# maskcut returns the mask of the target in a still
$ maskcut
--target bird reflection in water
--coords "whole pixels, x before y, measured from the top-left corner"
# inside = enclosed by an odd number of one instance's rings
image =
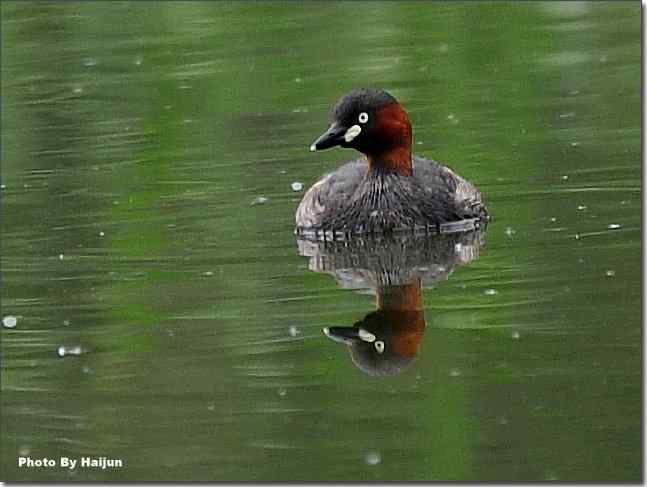
[[[351,326],[333,326],[322,329],[328,338],[347,346],[354,365],[367,374],[375,376],[386,376],[398,374],[411,364],[419,352],[425,329],[425,322],[422,290],[448,278],[456,267],[476,259],[484,239],[485,227],[473,231],[429,236],[402,236],[355,238],[351,240],[317,241],[302,239],[297,240],[300,255],[309,257],[309,269],[315,272],[327,273],[333,276],[341,287],[351,289],[369,289],[376,295],[376,309]]]

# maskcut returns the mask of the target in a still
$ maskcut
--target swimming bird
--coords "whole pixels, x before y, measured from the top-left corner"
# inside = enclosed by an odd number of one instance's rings
[[[449,168],[435,161],[412,155],[412,129],[407,113],[399,102],[386,91],[368,88],[352,90],[342,97],[332,109],[330,127],[309,147],[314,152],[338,146],[356,149],[363,157],[347,163],[318,180],[304,195],[295,216],[297,234],[326,232],[349,234],[387,233],[398,230],[430,229],[440,232],[445,228],[458,228],[455,223],[468,222],[472,224],[464,229],[470,230],[489,217],[480,192],[468,181]]]

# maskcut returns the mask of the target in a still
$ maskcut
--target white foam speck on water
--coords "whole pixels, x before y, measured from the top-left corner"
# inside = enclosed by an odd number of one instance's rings
[[[461,375],[461,371],[458,369],[455,368],[450,370],[449,375],[452,377],[458,377]]]
[[[270,201],[270,200],[268,197],[264,196],[259,196],[255,198],[250,204],[252,206],[264,204]]]
[[[610,229],[619,229],[623,227],[619,224],[615,224],[615,223],[613,224],[609,224],[607,228]]]
[[[26,445],[22,445],[19,449],[18,452],[20,456],[27,456],[31,453],[31,449],[30,446]]]
[[[575,141],[573,143],[572,141],[570,145],[573,147],[576,147],[580,145],[579,142]]]
[[[511,237],[516,234],[516,230],[515,230],[511,227],[507,227],[505,231],[505,234],[509,237]]]
[[[459,121],[453,113],[450,113],[447,117],[448,121],[452,124],[454,124],[454,125],[459,123]]]
[[[63,319],[63,325],[65,326],[69,326],[71,322],[70,321],[69,319],[65,319],[64,321]]]
[[[58,357],[64,357],[70,355],[78,356],[84,353],[86,351],[79,345],[77,345],[68,347],[60,345],[57,350]]]
[[[291,184],[291,186],[292,190],[296,192],[301,191],[303,188],[303,183],[299,182],[300,181],[296,181]]]
[[[203,275],[208,276],[212,276],[215,274],[211,271],[207,271],[203,273]]]
[[[3,318],[2,323],[5,328],[15,328],[17,324],[17,317],[12,315],[8,315],[4,317]]]
[[[517,331],[513,331],[515,332],[512,332],[511,336],[514,340],[518,340],[520,337],[520,333]]]
[[[605,274],[608,277],[614,277],[616,274],[617,273],[613,270],[607,270]]]
[[[288,332],[291,337],[295,337],[299,335],[300,334],[300,330],[295,326],[293,325],[289,327]]]
[[[282,397],[286,396],[287,392],[288,391],[284,388],[280,388],[278,391],[278,395]]]
[[[381,463],[381,455],[379,452],[375,451],[370,451],[372,452],[367,452],[364,456],[364,460],[366,464],[371,465],[377,465]]]
[[[568,181],[569,177],[568,175],[564,175],[563,177],[562,175],[562,180],[566,181],[567,179]]]
[[[93,58],[87,58],[83,60],[83,65],[87,67],[91,67],[97,65],[97,60]]]
[[[62,254],[59,254],[59,260],[63,260],[64,258],[64,254],[60,253]]]
[[[5,184],[1,184],[3,185],[0,185],[0,189],[2,189],[2,190],[6,189],[6,185]]]
[[[577,211],[583,211],[587,209],[587,206],[583,205],[578,205],[577,209],[579,210]]]
[[[105,235],[106,234],[102,231],[100,231],[99,234],[100,237],[104,237]]]
[[[490,289],[485,289],[483,292],[484,295],[489,296],[493,296],[499,293],[498,292],[498,291],[492,288],[488,288]]]
[[[558,220],[554,217],[551,217],[550,220],[551,223],[554,223]]]

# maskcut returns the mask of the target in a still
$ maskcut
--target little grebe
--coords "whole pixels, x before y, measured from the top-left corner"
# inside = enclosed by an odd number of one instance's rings
[[[385,91],[372,89],[357,89],[343,96],[332,110],[330,128],[311,145],[312,152],[338,146],[356,149],[365,156],[344,165],[320,179],[305,194],[296,212],[297,233],[320,232],[365,233],[387,233],[398,229],[433,228],[440,231],[443,225],[472,219],[476,222],[487,217],[487,211],[482,202],[480,192],[469,182],[438,162],[411,155],[412,131],[408,116],[397,100]]]

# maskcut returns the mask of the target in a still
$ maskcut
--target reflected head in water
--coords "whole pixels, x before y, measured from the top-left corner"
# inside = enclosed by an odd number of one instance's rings
[[[397,375],[411,364],[419,352],[425,329],[424,309],[422,299],[422,289],[447,279],[457,265],[469,262],[477,257],[484,237],[485,228],[475,231],[436,235],[432,237],[415,235],[361,238],[355,237],[348,240],[314,241],[301,238],[297,240],[300,254],[310,258],[309,270],[331,274],[341,287],[351,289],[369,289],[376,295],[376,309],[352,326],[330,326],[323,330],[327,337],[347,346],[353,363],[366,374],[377,376]]]
[[[413,283],[401,286],[387,286],[378,290],[377,295],[378,309],[368,314],[360,321],[349,327],[336,326],[323,329],[326,336],[333,340],[346,344],[353,362],[359,369],[370,375],[381,376],[398,374],[413,361],[418,352],[424,333],[425,324],[422,306],[420,279],[415,279]]]

